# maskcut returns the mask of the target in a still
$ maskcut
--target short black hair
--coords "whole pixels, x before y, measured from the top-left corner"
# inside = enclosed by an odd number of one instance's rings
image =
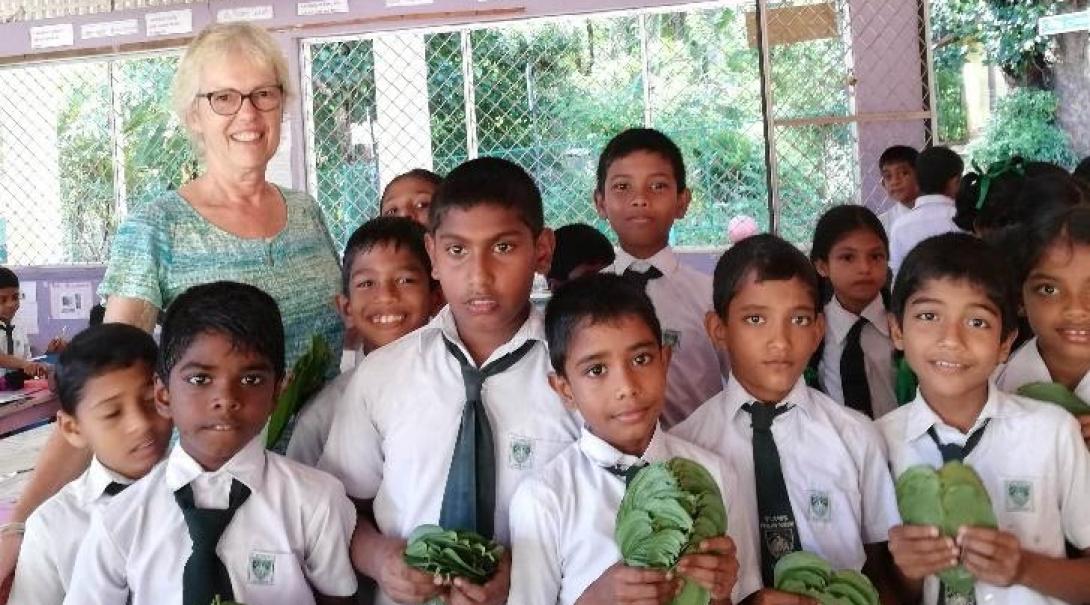
[[[277,381],[285,376],[285,349],[284,330],[280,311],[276,302],[269,294],[254,286],[235,282],[220,281],[191,287],[176,298],[168,307],[162,327],[160,353],[157,366],[158,377],[166,384],[173,368],[200,335],[217,334],[228,338],[236,350],[252,352],[265,358],[272,365]]]
[[[827,261],[833,247],[842,239],[849,234],[859,230],[865,230],[874,233],[881,241],[888,256],[889,250],[889,240],[884,228],[874,212],[864,206],[853,204],[836,205],[825,212],[819,219],[815,227],[810,257],[814,261],[820,260]]]
[[[1026,223],[1009,237],[1004,239],[1003,243],[1014,251],[1016,281],[1015,285],[1018,292],[1029,275],[1049,249],[1054,246],[1072,247],[1076,245],[1090,246],[1090,207],[1083,205],[1078,205],[1059,210],[1055,209],[1039,216],[1036,220]]]
[[[749,237],[725,251],[716,265],[713,281],[713,308],[720,317],[726,318],[730,302],[738,292],[745,280],[752,274],[757,281],[786,281],[797,277],[810,290],[816,311],[821,312],[821,294],[819,277],[811,261],[792,244],[775,235],[764,233]]]
[[[59,355],[54,377],[56,391],[62,411],[74,417],[82,399],[84,387],[92,379],[113,371],[125,369],[145,363],[150,378],[156,365],[157,347],[151,335],[137,327],[120,323],[108,323],[91,327],[78,333]]]
[[[384,187],[380,200],[385,200],[390,188],[397,183],[403,180],[410,179],[417,179],[428,183],[437,188],[442,180],[441,176],[433,171],[421,168],[416,168],[404,173],[397,175]]]
[[[947,147],[941,146],[937,146],[926,149],[920,153],[915,164],[917,179],[921,194],[930,195],[942,193],[951,179],[960,176],[964,170],[964,162],[958,154]]]
[[[997,308],[1001,317],[1001,335],[1004,339],[1017,329],[1017,319],[1013,283],[995,249],[984,241],[966,233],[948,233],[926,239],[909,252],[897,273],[890,309],[898,323],[902,325],[907,301],[930,281],[944,279],[965,281],[981,289],[990,302]]]
[[[421,265],[430,283],[432,266],[424,244],[426,229],[421,225],[408,217],[382,216],[369,220],[355,230],[350,236],[345,248],[342,265],[342,279],[343,293],[349,295],[352,266],[359,254],[370,252],[375,246],[384,245],[394,246],[395,251],[405,247]]]
[[[1083,158],[1073,171],[1072,175],[1079,180],[1086,186],[1090,186],[1090,156]]]
[[[462,163],[447,175],[437,190],[429,210],[429,230],[434,233],[449,210],[455,208],[466,210],[479,205],[487,204],[515,210],[536,238],[544,229],[544,210],[540,192],[532,177],[519,165],[506,159],[491,157],[481,157]]]
[[[902,163],[908,164],[914,171],[919,154],[915,148],[902,145],[896,145],[888,148],[879,156],[879,170],[891,164]]]
[[[19,288],[20,284],[19,280],[15,273],[6,267],[0,267],[0,288]]]
[[[685,166],[682,152],[673,140],[658,130],[647,128],[631,128],[616,135],[605,146],[599,157],[597,168],[597,177],[596,192],[603,193],[605,189],[605,182],[609,167],[616,161],[638,151],[642,151],[657,154],[669,161],[672,167],[678,191],[686,190],[686,181]]]
[[[625,317],[635,317],[644,322],[655,336],[657,344],[662,345],[661,327],[652,302],[641,287],[618,275],[601,273],[584,276],[568,282],[558,288],[546,306],[544,323],[551,363],[557,374],[565,375],[564,367],[573,335],[577,330],[586,326],[615,321]]]
[[[607,237],[600,231],[592,226],[582,223],[573,223],[556,229],[555,234],[556,243],[551,266],[547,276],[552,279],[566,280],[573,269],[583,264],[594,263],[611,264],[615,259],[615,252]]]

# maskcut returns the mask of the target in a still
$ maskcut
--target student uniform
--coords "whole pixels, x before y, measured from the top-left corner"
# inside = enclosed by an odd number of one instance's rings
[[[895,276],[908,253],[919,243],[928,238],[950,232],[958,232],[962,230],[952,221],[956,211],[954,200],[944,195],[937,194],[920,196],[912,210],[896,221],[889,236],[891,256],[890,265]]]
[[[712,310],[712,277],[682,264],[676,254],[669,246],[645,260],[640,260],[621,250],[617,251],[615,262],[603,271],[622,275],[629,269],[642,274],[652,267],[663,275],[648,282],[645,291],[654,304],[663,333],[663,341],[672,347],[672,357],[667,378],[666,404],[660,421],[667,429],[682,421],[705,401],[720,391],[729,366],[725,358],[721,359],[707,335],[704,324],[706,313]]]
[[[56,494],[35,510],[28,518],[8,603],[12,605],[61,605],[68,591],[77,553],[90,525],[91,516],[112,500],[115,494],[133,481],[109,470],[94,456],[88,469],[79,477],[66,485]]]
[[[25,327],[20,324],[4,324],[0,321],[0,328],[11,327],[12,349],[11,355],[20,359],[30,359],[32,355],[29,339]],[[4,330],[0,330],[0,353],[9,354],[7,348],[7,339]],[[4,368],[0,368],[0,375],[5,375],[12,370]]]
[[[1022,345],[1011,355],[1006,364],[999,367],[995,375],[997,388],[1008,393],[1015,393],[1017,389],[1029,383],[1036,382],[1050,382],[1054,381],[1041,355],[1038,345],[1038,339],[1034,337]],[[1074,394],[1084,401],[1090,401],[1090,372],[1079,381],[1074,390]]]
[[[467,395],[459,362],[448,350],[445,340],[455,344],[469,360],[448,305],[424,327],[369,354],[352,377],[336,411],[332,428],[319,466],[341,479],[351,497],[362,500],[374,499],[374,513],[378,529],[385,535],[406,538],[418,525],[438,523],[445,489]],[[509,341],[497,349],[482,367],[534,341],[528,353],[508,369],[485,380],[482,397],[495,442],[495,539],[508,544],[508,505],[520,480],[543,466],[578,438],[579,424],[548,384],[547,376],[551,368],[545,341],[542,315],[532,308],[529,317]],[[381,593],[376,601],[383,605],[393,601]]]
[[[858,316],[845,309],[835,297],[824,307],[826,330],[819,368],[821,387],[828,396],[838,402],[846,404],[842,386],[841,361],[847,338],[854,324],[861,318],[868,320],[860,332],[866,378],[871,399],[871,408],[875,419],[898,407],[894,386],[893,345],[890,337],[886,309],[879,295]]]
[[[933,426],[938,439],[944,444],[965,445],[969,435],[987,423],[979,440],[963,460],[979,474],[990,497],[1001,530],[1014,534],[1025,549],[1053,557],[1065,557],[1065,537],[1081,550],[1090,547],[1090,453],[1083,443],[1076,420],[1066,411],[1056,406],[1006,394],[991,384],[986,404],[967,435],[945,424],[921,397],[876,421],[888,446],[892,471],[897,476],[912,465],[925,464],[938,467],[944,463],[940,451],[927,430]],[[999,587],[977,581],[975,602],[996,605],[1058,605],[1063,601],[1043,596],[1023,586]],[[932,575],[925,580],[924,604],[937,603],[939,586],[938,578]]]
[[[290,440],[285,453],[288,458],[313,467],[317,465],[325,446],[338,402],[344,395],[353,372],[350,368],[328,383],[305,405],[295,421]],[[357,359],[363,360],[362,352]]]
[[[701,463],[716,480],[727,502],[729,535],[735,540],[740,567],[739,577],[732,595],[734,602],[761,588],[760,572],[756,558],[756,545],[749,543],[749,531],[739,531],[753,524],[753,512],[746,509],[749,500],[740,496],[743,491],[723,461],[714,454],[657,428],[643,456],[625,455],[584,427],[578,441],[559,455],[538,474],[522,482],[511,504],[512,576],[509,603],[523,605],[572,605],[603,572],[622,559],[614,535],[617,512],[626,489],[625,478],[606,469],[664,461],[679,456]]]
[[[837,568],[861,570],[866,559],[863,545],[888,542],[888,530],[900,522],[893,485],[886,461],[882,440],[872,421],[811,388],[800,378],[783,402],[793,407],[778,416],[771,428],[777,447],[790,502],[802,549],[817,553]],[[719,454],[733,467],[743,486],[750,510],[758,511],[755,489],[750,488],[756,481],[753,458],[751,418],[742,406],[756,400],[732,376],[724,391],[706,403],[672,431],[676,435]],[[751,524],[752,541],[758,544],[758,524]]]
[[[888,236],[892,232],[893,226],[900,217],[907,215],[913,209],[896,200],[887,197],[887,209],[878,215],[878,218]]]
[[[330,596],[350,596],[356,592],[356,576],[349,559],[348,544],[355,525],[356,510],[335,478],[265,450],[263,438],[256,437],[216,472],[207,472],[180,447],[175,447],[165,462],[120,495],[91,522],[91,530],[79,553],[66,605],[125,605],[131,594],[131,605],[179,605],[183,595],[183,570],[194,546],[174,491],[188,485],[192,488],[196,507],[226,509],[233,482],[240,482],[251,491],[220,537],[216,553],[229,572],[235,601],[265,605],[306,605],[315,603],[311,590]]]

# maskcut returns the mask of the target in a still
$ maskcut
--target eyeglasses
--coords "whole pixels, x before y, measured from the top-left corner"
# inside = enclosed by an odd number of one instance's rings
[[[244,100],[249,99],[254,108],[260,111],[273,111],[281,106],[283,95],[283,87],[279,85],[273,85],[256,88],[246,95],[235,89],[226,89],[197,94],[196,98],[206,98],[213,112],[219,115],[228,116],[236,114],[240,110]]]

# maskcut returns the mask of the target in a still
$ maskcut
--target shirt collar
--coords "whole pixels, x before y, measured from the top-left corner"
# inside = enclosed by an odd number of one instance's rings
[[[914,208],[919,208],[923,206],[938,204],[954,205],[954,199],[942,194],[929,194],[927,195],[922,195],[917,198]]]
[[[680,259],[670,246],[667,246],[648,259],[638,259],[621,249],[617,251],[615,261],[612,266],[615,273],[621,274],[626,270],[631,268],[642,273],[652,266],[659,270],[665,276],[671,275],[679,269]]]
[[[180,445],[173,448],[167,462],[165,473],[165,482],[172,492],[190,483],[201,475],[208,474],[213,475],[226,474],[246,485],[253,492],[258,492],[262,486],[266,462],[266,452],[264,442],[264,433],[255,437],[220,468],[216,471],[206,471]]]
[[[923,437],[932,426],[960,432],[946,424],[923,398],[922,394],[918,389],[916,397],[909,405],[909,412],[905,422],[905,430],[904,434],[907,440],[912,441]],[[985,404],[971,428],[965,435],[969,435],[983,424],[987,420],[1011,417],[1017,414],[1018,410],[999,390],[993,382],[989,382],[988,396]]]
[[[596,465],[605,468],[616,466],[625,469],[639,463],[650,463],[665,460],[670,457],[663,432],[657,423],[652,438],[642,456],[634,456],[622,453],[613,446],[593,433],[584,424],[578,443],[580,450]]]
[[[758,400],[747,391],[734,377],[733,372],[728,379],[724,392],[727,417],[732,419],[740,413],[745,413],[742,409],[743,405]],[[777,402],[777,406],[782,403],[801,409],[804,414],[809,415],[812,404],[809,389],[801,376],[786,397],[781,402]]]
[[[485,365],[519,348],[528,340],[534,340],[544,343],[545,339],[543,313],[531,303],[528,317],[512,337],[505,343],[496,349],[481,366]],[[472,360],[467,348],[459,335],[455,319],[449,305],[443,307],[423,330],[438,330],[444,338],[454,343],[460,348],[467,359]],[[423,348],[424,342],[422,338],[420,342]]]
[[[838,343],[843,342],[851,328],[860,317],[867,319],[869,323],[884,336],[889,336],[889,329],[885,307],[880,294],[863,309],[862,313],[858,316],[845,309],[835,295],[825,308],[825,318],[830,332]]]
[[[110,484],[115,482],[125,485],[131,485],[133,481],[111,470],[103,465],[95,455],[88,468],[85,483],[86,488],[82,496],[83,504],[90,504],[105,496],[105,490]]]

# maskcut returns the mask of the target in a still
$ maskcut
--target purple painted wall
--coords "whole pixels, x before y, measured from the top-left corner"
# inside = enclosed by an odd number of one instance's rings
[[[105,271],[105,267],[98,265],[81,265],[77,266],[29,267],[11,266],[23,286],[28,282],[36,282],[39,332],[29,336],[32,348],[36,355],[42,353],[51,338],[61,335],[62,329],[66,329],[66,338],[70,340],[75,334],[87,327],[88,323],[87,319],[71,320],[55,319],[52,314],[50,283],[61,283],[89,282],[93,283],[94,302],[98,303],[97,290]]]

